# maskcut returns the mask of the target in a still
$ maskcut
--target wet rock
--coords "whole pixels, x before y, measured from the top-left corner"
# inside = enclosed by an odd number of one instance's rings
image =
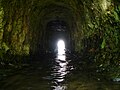
[[[120,82],[120,78],[114,78],[113,81],[116,82]]]

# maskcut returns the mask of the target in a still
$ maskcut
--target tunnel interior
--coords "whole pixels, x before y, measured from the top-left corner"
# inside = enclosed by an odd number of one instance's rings
[[[48,22],[47,27],[47,28],[46,32],[47,30],[46,34],[48,37],[47,36],[48,43],[48,47],[50,51],[55,52],[57,51],[57,44],[59,40],[63,40],[65,43],[65,47],[67,51],[69,48],[69,51],[71,46],[70,45],[70,34],[69,36],[70,32],[69,34],[69,28],[66,22],[59,20],[55,20],[53,21]]]
[[[120,23],[120,0],[0,0],[0,67],[10,67],[14,68],[18,67],[22,67],[22,62],[28,62],[32,60],[33,62],[37,58],[41,62],[46,60],[41,57],[45,55],[48,56],[47,52],[58,52],[56,49],[59,47],[57,45],[59,40],[63,40],[65,43],[65,49],[72,52],[67,55],[71,57],[70,58],[74,57],[75,58],[71,61],[73,65],[74,63],[81,70],[80,66],[83,66],[83,71],[87,66],[89,69],[88,65],[93,66],[96,70],[95,72],[99,73],[99,72],[103,74],[106,73],[107,77],[120,77]],[[80,63],[82,59],[83,63]],[[52,56],[51,54],[48,55]],[[67,59],[69,58],[64,58]],[[75,89],[70,89],[73,90]]]
[[[31,29],[32,37],[30,45],[30,52],[34,54],[44,52],[49,52],[47,51],[54,52],[55,52],[57,48],[56,48],[58,40],[62,39],[63,41],[64,39],[65,45],[67,47],[65,47],[67,51],[72,51],[74,48],[74,44],[73,46],[74,40],[72,40],[74,31],[75,31],[75,23],[73,14],[71,9],[69,8],[71,7],[65,6],[62,2],[61,4],[55,3],[49,3],[51,4],[46,4],[43,9],[40,10],[42,11],[34,11],[35,14],[34,15],[32,12],[31,17],[35,19],[32,19],[30,25],[31,23]],[[37,8],[40,8],[38,5]],[[36,14],[37,13],[39,14]]]

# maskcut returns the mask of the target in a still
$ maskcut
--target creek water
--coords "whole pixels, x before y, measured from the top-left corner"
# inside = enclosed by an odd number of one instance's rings
[[[19,71],[17,71],[17,73],[13,75],[8,77],[0,82],[0,90],[120,90],[120,83],[118,82],[112,82],[105,80],[102,77],[101,79],[101,75],[97,74],[97,72],[93,69],[91,69],[90,65],[85,64],[85,62],[81,60],[79,61],[81,62],[77,62],[76,58],[79,58],[69,55],[65,55],[56,55],[56,57],[43,56],[45,57],[43,58],[39,58],[32,60],[32,61],[29,67]]]

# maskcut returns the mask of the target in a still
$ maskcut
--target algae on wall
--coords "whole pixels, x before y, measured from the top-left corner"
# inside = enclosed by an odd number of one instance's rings
[[[4,55],[5,51],[9,50],[8,49],[7,45],[6,47],[5,44],[2,44],[3,34],[3,19],[4,13],[3,9],[1,5],[1,1],[0,3],[0,59],[3,58],[3,53]]]
[[[120,8],[119,10],[120,3],[119,1],[115,2],[116,1],[112,2],[110,6],[108,8],[104,14],[104,15],[101,16],[101,23],[99,27],[101,32],[101,34],[100,32],[102,42],[101,42],[100,46],[100,50],[96,56],[95,55],[95,60],[98,64],[97,66],[101,68],[104,68],[110,71],[113,70],[111,71],[115,73],[112,74],[116,73],[120,73],[120,68],[119,64],[120,58],[119,60],[120,56],[120,50],[119,52],[120,48],[119,46],[120,40]],[[118,74],[116,75],[120,77],[120,74]]]
[[[2,6],[1,8],[1,3],[0,5],[0,47],[1,49],[1,45],[3,34],[3,20],[4,12]]]
[[[85,1],[81,0],[82,1],[75,0],[76,2],[77,3],[73,2],[71,5],[71,6],[75,12],[74,16],[76,19],[76,26],[77,30],[74,32],[72,33],[74,34],[73,37],[75,41],[75,47],[77,51],[81,51],[79,50],[84,49],[84,43],[82,43],[82,39],[91,37],[91,38],[95,35],[99,36],[98,38],[102,39],[103,37],[102,35],[110,31],[112,30],[106,30],[107,29],[111,29],[109,28],[113,29],[114,32],[116,32],[116,34],[118,34],[114,29],[116,28],[120,28],[116,25],[112,25],[110,24],[115,22],[119,23],[119,9],[116,10],[115,7],[116,7],[114,3],[110,0],[93,0],[95,1],[89,0],[90,1],[83,0]],[[112,36],[115,37],[115,35]],[[112,27],[114,26],[114,28]],[[108,23],[109,22],[111,23]],[[117,41],[116,42],[117,44]],[[102,45],[102,42],[101,43]]]
[[[29,48],[28,50],[29,46],[27,42],[26,44],[27,41],[29,29],[28,16],[28,9],[26,5],[25,6],[25,2],[26,4],[28,3],[23,0],[21,1],[16,0],[12,1],[13,0],[5,1],[7,0],[2,0],[1,5],[3,9],[4,13],[3,22],[4,22],[3,31],[3,36],[2,43],[4,43],[9,47],[11,54],[20,54],[18,55],[25,54],[29,54]]]
[[[80,12],[78,16],[80,17],[85,16],[77,21],[80,22],[81,26],[75,34],[74,32],[74,39],[76,40],[75,45],[76,51],[78,51],[82,53],[81,50],[86,51],[86,53],[90,53],[90,58],[93,54],[94,58],[91,60],[96,63],[96,67],[100,68],[102,72],[103,71],[109,72],[109,75],[115,77],[120,77],[120,73],[119,75],[120,69],[119,63],[120,53],[120,49],[119,45],[120,41],[120,3],[119,1],[105,0],[100,1],[102,0],[87,1],[85,0],[82,8],[83,10],[82,15]],[[78,8],[78,12],[79,11],[82,9]]]

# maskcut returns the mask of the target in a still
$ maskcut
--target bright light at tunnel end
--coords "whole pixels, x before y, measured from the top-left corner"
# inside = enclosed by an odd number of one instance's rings
[[[57,42],[58,54],[61,55],[65,54],[65,42],[62,40],[60,40]]]

